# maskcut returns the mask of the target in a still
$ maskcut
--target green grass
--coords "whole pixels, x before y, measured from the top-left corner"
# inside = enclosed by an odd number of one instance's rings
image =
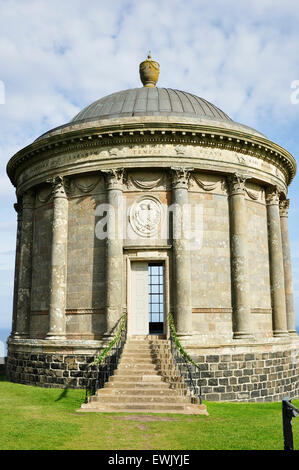
[[[48,389],[9,383],[3,376],[0,385],[0,420],[1,424],[0,443],[0,450],[56,450],[60,449],[87,450],[97,449],[106,450],[191,450],[195,449],[214,450],[283,450],[281,403],[218,403],[206,402],[210,416],[182,415],[149,415],[158,420],[150,421],[140,414],[137,421],[136,414],[112,413],[75,413],[84,400],[84,390],[74,390]],[[294,448],[299,450],[299,416],[293,420]],[[299,401],[293,400],[294,405],[299,407]]]

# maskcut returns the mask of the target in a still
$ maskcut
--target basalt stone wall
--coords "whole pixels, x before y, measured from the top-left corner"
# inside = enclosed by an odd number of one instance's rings
[[[199,370],[193,373],[193,379],[197,386],[201,386],[202,398],[208,401],[243,401],[250,402],[279,401],[286,395],[292,398],[299,397],[299,371],[298,350],[293,349],[271,352],[228,354],[217,354],[193,356],[194,360],[199,364]],[[89,377],[95,377],[95,372],[91,368],[87,373],[87,367],[94,359],[95,355],[77,354],[57,354],[13,352],[8,356],[7,369],[8,379],[14,382],[51,388],[84,388]]]
[[[62,388],[66,387],[73,388],[85,388],[88,378],[94,377],[95,372],[91,369],[88,369],[88,365],[97,357],[93,355],[57,354],[51,354],[39,353],[35,354],[20,352],[13,352],[9,354],[7,364],[7,376],[10,381],[30,385],[36,385],[41,387],[54,388]]]
[[[299,372],[298,349],[293,349],[275,352],[246,353],[236,354],[217,354],[202,356],[193,356],[193,358],[199,365],[199,371],[192,373],[197,386],[201,386],[201,392],[204,400],[213,401],[248,401],[252,402],[275,401],[279,401],[286,395],[292,398],[299,397]]]

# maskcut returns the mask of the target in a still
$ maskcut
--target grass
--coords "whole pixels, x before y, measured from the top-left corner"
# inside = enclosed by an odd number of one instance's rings
[[[0,450],[152,450],[283,450],[281,403],[220,403],[206,402],[210,416],[182,415],[162,415],[158,414],[142,415],[119,413],[75,413],[84,400],[84,390],[47,389],[11,383],[2,377],[0,383],[0,419],[1,423]],[[294,448],[299,450],[299,416],[293,422]],[[299,407],[299,401],[293,400],[294,405]]]

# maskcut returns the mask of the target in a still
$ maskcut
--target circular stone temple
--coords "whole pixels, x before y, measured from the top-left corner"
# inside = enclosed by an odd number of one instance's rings
[[[290,153],[252,128],[235,122],[224,112],[204,99],[184,91],[156,87],[160,65],[149,56],[140,66],[141,87],[117,92],[99,99],[82,110],[68,123],[46,133],[14,155],[7,164],[8,177],[16,188],[17,202],[15,206],[18,218],[12,331],[8,341],[7,373],[11,381],[50,387],[64,386],[81,388],[85,387],[84,368],[110,340],[121,317],[127,313],[127,336],[169,335],[168,314],[173,314],[179,339],[189,354],[200,366],[194,378],[202,387],[203,398],[207,400],[278,400],[287,393],[291,397],[298,395],[298,371],[299,339],[295,328],[288,226],[288,186],[296,173],[296,162]]]

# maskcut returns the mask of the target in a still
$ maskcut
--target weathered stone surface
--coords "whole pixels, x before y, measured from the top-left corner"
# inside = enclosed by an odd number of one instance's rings
[[[206,399],[263,400],[278,399],[285,390],[294,394],[297,388],[298,338],[295,330],[287,218],[286,190],[295,173],[295,162],[291,155],[256,131],[237,124],[225,117],[211,121],[204,112],[199,120],[196,112],[189,116],[184,112],[178,116],[171,114],[126,116],[122,113],[95,121],[74,122],[51,131],[15,155],[8,164],[8,173],[17,190],[18,205],[23,206],[18,223],[13,323],[9,347],[8,370],[12,380],[49,386],[84,386],[87,379],[84,367],[107,342],[107,338],[124,312],[128,315],[128,332],[132,334],[132,287],[130,283],[130,263],[138,261],[162,263],[165,275],[163,307],[165,315],[164,333],[168,334],[167,313],[173,313],[183,345],[191,348],[192,355],[201,365],[193,376],[203,388]],[[106,225],[111,236],[108,240],[99,236],[98,228]],[[112,211],[98,210],[108,202]],[[193,239],[185,235],[185,228],[191,228]],[[164,101],[150,103],[160,109]],[[172,103],[180,104],[173,94]],[[183,236],[175,236],[177,227]],[[117,224],[113,225],[112,212]]]

